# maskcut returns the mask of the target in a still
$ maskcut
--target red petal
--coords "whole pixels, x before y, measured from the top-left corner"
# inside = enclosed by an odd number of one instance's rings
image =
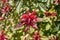
[[[36,15],[36,12],[34,11],[33,10],[32,15]]]
[[[27,19],[21,19],[21,21],[26,22]]]
[[[31,15],[30,18],[33,19],[37,18],[37,16],[35,15]]]
[[[30,27],[28,24],[25,29],[26,32]]]
[[[54,4],[58,5],[59,1],[58,3],[59,0],[55,0],[55,3]]]
[[[36,29],[38,29],[37,24],[33,24],[32,27]]]
[[[1,17],[0,16],[0,20],[3,20],[5,18]]]
[[[31,21],[30,17],[27,21],[28,26],[29,25]]]
[[[27,14],[24,14],[20,17],[26,19],[29,17]]]
[[[37,21],[37,19],[33,19],[32,22],[36,23]]]
[[[52,13],[51,16],[56,16],[57,14],[56,13]]]
[[[38,23],[39,22],[43,21],[43,18],[38,18],[36,19]]]

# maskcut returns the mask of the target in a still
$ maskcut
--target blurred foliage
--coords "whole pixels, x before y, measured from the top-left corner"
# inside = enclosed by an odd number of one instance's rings
[[[4,16],[4,20],[1,20],[0,23],[0,31],[4,28],[5,29],[5,33],[8,35],[8,39],[11,40],[22,40],[23,36],[25,36],[27,34],[31,35],[30,36],[29,40],[31,40],[31,38],[34,32],[39,30],[40,35],[41,33],[42,39],[43,40],[49,40],[47,38],[52,35],[57,36],[60,38],[60,4],[56,5],[55,3],[54,5],[54,0],[9,0],[9,2],[8,2],[11,7],[11,9],[8,14],[9,15],[6,15]],[[26,12],[26,8],[30,8],[28,9],[32,12],[34,9],[38,9],[36,10],[37,14],[38,17],[43,18],[43,21],[42,22],[38,22],[37,24],[39,28],[40,29],[36,30],[32,28],[29,28],[31,29],[26,32],[24,32],[24,30],[25,26],[24,26],[19,29],[14,28],[16,27],[16,24],[20,22],[20,16]],[[50,10],[50,12],[55,11],[57,13],[57,17],[53,19],[48,17],[43,16],[45,15],[44,12],[46,10]],[[2,5],[3,5],[1,1],[0,3],[0,11],[2,7],[1,6]],[[59,40],[60,40],[60,39],[59,38]]]

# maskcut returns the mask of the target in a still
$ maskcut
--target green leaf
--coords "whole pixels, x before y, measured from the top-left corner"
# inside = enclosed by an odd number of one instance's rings
[[[46,30],[49,30],[51,27],[51,25],[49,24],[46,25]]]
[[[50,0],[48,0],[47,3],[47,7],[51,6],[50,5]]]
[[[18,14],[23,3],[22,2],[24,1],[21,0],[18,5],[16,9],[16,11]]]
[[[30,28],[29,33],[33,34],[32,33],[35,31],[31,26]]]
[[[55,27],[53,32],[55,32],[59,31],[60,24],[59,24]]]
[[[9,0],[9,3],[12,7],[13,5],[14,4],[12,0]]]

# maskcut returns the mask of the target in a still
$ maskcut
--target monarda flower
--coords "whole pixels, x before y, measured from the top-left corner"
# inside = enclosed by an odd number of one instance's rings
[[[3,3],[7,3],[9,0],[2,0]]]
[[[2,10],[2,13],[8,13],[10,10],[12,8],[8,5],[6,6],[4,6]]]
[[[17,25],[17,27],[19,27],[25,24],[26,26],[25,31],[27,31],[30,27],[30,26],[36,29],[38,29],[37,24],[36,23],[40,21],[40,18],[38,18],[35,11],[31,12],[33,13],[28,12],[30,13],[24,14],[21,16],[21,23],[20,21]]]
[[[49,38],[49,40],[58,40],[58,39],[57,35],[56,37],[52,36],[54,37]]]
[[[38,32],[35,32],[33,36],[33,40],[41,40],[41,37]]]
[[[50,13],[50,12],[46,10],[45,14],[47,18],[48,17],[52,16],[53,17],[58,15],[54,12]]]
[[[4,29],[1,33],[0,31],[0,40],[8,40],[8,39],[5,33],[4,34]]]

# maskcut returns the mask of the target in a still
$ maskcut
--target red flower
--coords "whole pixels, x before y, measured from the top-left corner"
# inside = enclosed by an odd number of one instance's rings
[[[10,11],[11,7],[8,5],[6,6],[4,6],[2,10],[2,13],[6,13]]]
[[[49,13],[47,9],[45,13],[46,17],[47,17],[51,16],[50,11]]]
[[[0,40],[8,40],[6,34],[5,36],[4,29],[0,34]]]
[[[54,36],[49,39],[50,40],[58,40],[58,37],[54,37]]]
[[[2,0],[3,4],[4,3],[8,2],[8,0]]]
[[[41,37],[38,32],[35,32],[33,36],[33,40],[41,40]]]
[[[46,17],[48,17],[53,16],[51,17],[56,16],[57,16],[57,14],[53,12],[51,13],[47,11],[45,13]]]
[[[25,24],[26,26],[25,31],[27,31],[30,27],[31,26],[36,29],[38,29],[37,24],[36,24],[39,20],[39,18],[37,18],[36,12],[31,12],[33,13],[28,12],[30,13],[24,14],[21,16],[21,21],[18,25],[17,23],[17,27],[19,27]]]

